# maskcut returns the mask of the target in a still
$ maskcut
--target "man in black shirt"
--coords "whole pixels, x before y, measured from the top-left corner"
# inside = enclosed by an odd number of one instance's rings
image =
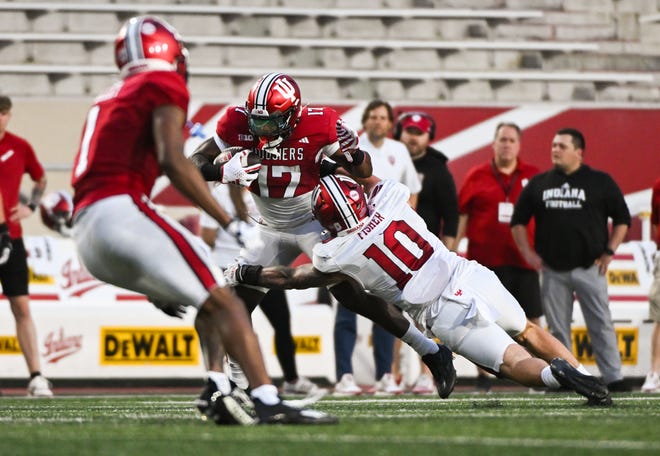
[[[436,128],[434,120],[427,114],[422,112],[410,112],[402,114],[399,118],[394,131],[394,139],[399,140],[406,145],[422,183],[422,189],[419,194],[416,210],[426,224],[429,230],[439,237],[449,250],[457,250],[455,245],[458,223],[458,205],[457,194],[454,180],[447,166],[448,158],[442,153],[429,145],[434,138]]]
[[[624,240],[630,223],[630,214],[621,191],[610,175],[582,164],[585,141],[581,132],[570,127],[557,131],[552,143],[552,157],[553,169],[532,178],[520,195],[515,207],[511,223],[514,240],[527,262],[542,273],[542,291],[544,310],[550,332],[570,349],[571,344],[571,326],[574,292],[579,300],[599,370],[611,391],[623,391],[631,389],[623,380],[621,372],[621,361],[615,332],[609,308],[606,273],[617,246]],[[535,251],[531,248],[527,238],[525,226],[533,215],[536,223]],[[608,218],[612,219],[611,236],[608,232]]]

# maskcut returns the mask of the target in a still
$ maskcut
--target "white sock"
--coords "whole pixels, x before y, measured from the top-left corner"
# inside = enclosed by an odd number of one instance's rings
[[[231,394],[231,385],[229,379],[226,374],[220,372],[212,371],[207,371],[206,375],[208,379],[214,382],[219,391],[223,394]]]
[[[562,386],[559,382],[554,376],[551,371],[550,366],[547,366],[541,370],[541,378],[543,383],[547,386],[551,388],[559,388]]]
[[[280,402],[281,400],[278,395],[278,390],[274,385],[270,384],[264,384],[252,390],[250,395],[254,399],[259,399],[263,403],[267,405],[274,405]]]
[[[432,340],[422,334],[412,322],[405,334],[401,338],[401,340],[410,346],[421,356],[439,351],[437,344]]]
[[[576,369],[581,373],[585,375],[592,376],[592,374],[580,363]]]

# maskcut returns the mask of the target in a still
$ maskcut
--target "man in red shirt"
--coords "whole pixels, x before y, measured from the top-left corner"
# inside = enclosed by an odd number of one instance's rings
[[[458,240],[465,236],[468,240],[467,258],[478,262],[494,271],[507,290],[513,295],[520,304],[529,320],[538,325],[543,314],[540,294],[539,275],[522,257],[512,237],[509,224],[515,203],[520,193],[530,178],[539,172],[537,168],[519,159],[521,131],[515,123],[501,123],[497,125],[493,145],[493,159],[483,164],[473,167],[468,173],[459,194],[459,217]],[[486,374],[480,372],[478,380],[485,389],[489,388]],[[533,243],[534,227],[533,221],[527,226],[530,243]]]
[[[29,305],[27,257],[22,235],[20,220],[32,214],[38,206],[46,185],[46,177],[43,168],[30,144],[22,138],[11,133],[6,130],[11,114],[12,103],[9,97],[0,95],[0,235],[4,240],[0,247],[0,279],[4,295],[8,298],[16,323],[17,338],[25,359],[30,375],[30,381],[28,385],[28,395],[38,397],[52,397],[51,384],[41,374],[36,330]],[[27,205],[19,202],[20,185],[24,174],[28,174],[34,183],[30,199]],[[8,244],[7,237],[11,240]]]

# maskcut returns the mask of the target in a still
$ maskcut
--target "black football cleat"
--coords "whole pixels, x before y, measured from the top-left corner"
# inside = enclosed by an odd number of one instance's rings
[[[259,424],[289,424],[310,425],[333,424],[338,423],[338,417],[311,409],[297,408],[287,405],[281,401],[273,405],[266,405],[258,399],[254,399],[254,405]]]
[[[235,424],[248,425],[256,423],[254,409],[254,405],[246,392],[234,385],[223,373],[218,376],[213,378],[207,377],[206,383],[199,397],[195,402],[195,405],[202,416],[203,420],[212,419],[219,425]]]
[[[250,425],[257,424],[257,420],[253,402],[245,392],[238,388],[233,388],[230,394],[223,394],[218,391],[212,395],[209,417],[214,420],[217,425]]]
[[[580,373],[577,369],[573,367],[565,360],[561,358],[555,358],[550,363],[550,368],[552,373],[562,386],[570,389],[587,398],[587,405],[594,406],[610,406],[612,403],[612,398],[607,388],[600,380],[593,376]]]
[[[453,365],[453,355],[451,350],[442,344],[438,344],[439,351],[435,353],[422,356],[422,360],[432,373],[438,394],[442,399],[449,397],[454,388],[456,381],[456,371]]]

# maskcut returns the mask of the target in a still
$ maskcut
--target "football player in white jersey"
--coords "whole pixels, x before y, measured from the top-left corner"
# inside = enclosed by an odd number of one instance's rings
[[[323,178],[312,194],[313,215],[327,230],[327,239],[313,247],[313,263],[295,268],[242,265],[226,272],[229,281],[278,288],[305,288],[321,286],[347,280],[407,312],[421,325],[455,352],[498,375],[528,386],[567,387],[586,397],[589,405],[610,405],[611,397],[606,387],[584,369],[567,349],[548,332],[528,321],[520,305],[498,280],[494,273],[476,262],[467,260],[449,251],[435,235],[428,231],[424,222],[408,204],[409,190],[401,184],[388,180],[382,181],[373,188],[368,202],[360,185],[347,176],[331,175]]]

